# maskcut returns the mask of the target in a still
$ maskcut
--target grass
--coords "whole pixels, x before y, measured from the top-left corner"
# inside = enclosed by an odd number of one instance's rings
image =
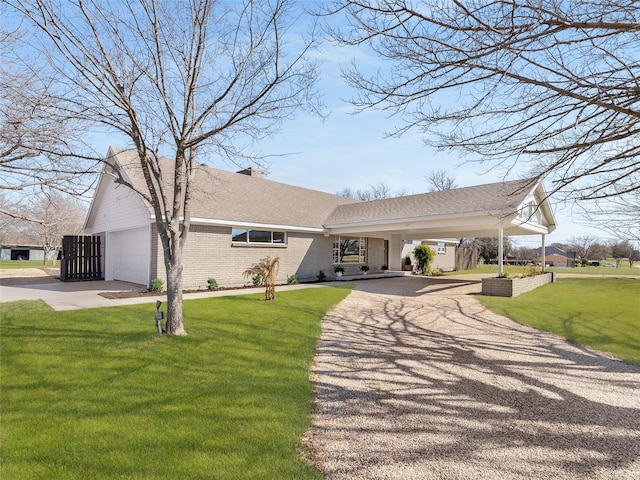
[[[559,273],[581,274],[590,275],[605,275],[609,276],[628,275],[640,276],[640,270],[637,266],[629,267],[627,262],[627,266],[621,266],[620,268],[604,267],[583,267],[579,268],[553,267],[547,269],[547,271],[553,271]],[[483,274],[489,274],[493,273],[497,274],[498,270],[497,265],[479,265],[476,269],[455,271],[451,272],[446,272],[445,275],[454,275],[478,273]],[[503,270],[510,275],[519,275],[528,271],[529,267],[525,266],[505,265]]]
[[[59,267],[59,262],[56,262],[55,265],[48,261],[46,266],[42,260],[0,260],[0,269],[11,269],[34,268],[55,268]]]
[[[482,304],[493,311],[519,322],[562,336],[572,341],[603,352],[607,352],[627,362],[640,366],[640,280],[623,278],[560,278],[553,284],[549,284],[514,298],[477,296]]]
[[[188,301],[183,306],[188,337],[168,337],[155,334],[154,305],[143,305],[56,313],[40,301],[2,303],[0,331],[2,352],[2,433],[0,478],[5,479],[249,479],[322,479],[321,474],[301,459],[298,444],[309,425],[312,389],[308,372],[320,331],[320,320],[324,313],[348,294],[349,286],[279,292],[274,302],[261,301],[263,294]]]
[[[549,269],[550,271],[554,271],[560,273],[566,273],[590,275],[633,275],[640,276],[640,270],[637,266],[629,267],[626,261],[624,265],[618,268],[599,266],[601,267],[591,267],[569,268],[571,269],[558,267]]]

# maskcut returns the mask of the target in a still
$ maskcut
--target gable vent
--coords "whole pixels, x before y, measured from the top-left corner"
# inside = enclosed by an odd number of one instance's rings
[[[265,175],[263,170],[260,170],[256,168],[251,167],[235,172],[237,173],[253,177],[262,178],[264,178]]]

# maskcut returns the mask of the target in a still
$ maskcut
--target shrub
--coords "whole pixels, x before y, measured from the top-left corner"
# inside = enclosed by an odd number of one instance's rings
[[[435,256],[435,252],[430,248],[426,245],[420,244],[415,247],[413,253],[417,263],[417,270],[425,274],[429,269],[429,265],[433,260]]]
[[[539,266],[534,265],[530,265],[527,271],[524,275],[524,276],[529,277],[540,275],[543,273],[542,268]]]
[[[163,290],[164,283],[161,279],[157,278],[154,278],[151,282],[150,286],[149,291],[158,292],[162,292]]]
[[[386,271],[388,270],[388,266],[385,264],[386,265],[382,265],[381,268],[382,271]]]
[[[298,282],[298,278],[296,274],[294,274],[287,277],[287,284],[297,284]]]
[[[404,264],[407,265],[411,265],[411,258],[410,256],[406,256],[404,259]]]
[[[209,278],[207,279],[208,289],[210,290],[214,290],[218,288],[219,286],[217,280],[214,278]]]
[[[320,270],[316,276],[318,281],[325,281],[327,277],[326,276],[325,272],[322,270]]]

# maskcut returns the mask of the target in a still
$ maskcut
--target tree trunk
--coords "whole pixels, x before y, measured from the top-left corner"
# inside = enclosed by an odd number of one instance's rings
[[[187,335],[183,325],[183,311],[182,307],[183,301],[183,285],[182,272],[183,268],[182,261],[182,251],[178,246],[174,244],[174,249],[169,262],[165,262],[166,267],[167,285],[167,310],[166,335],[178,335],[183,336]]]

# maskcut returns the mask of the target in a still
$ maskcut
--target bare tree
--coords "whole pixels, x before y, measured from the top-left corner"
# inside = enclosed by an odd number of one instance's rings
[[[393,193],[388,185],[383,182],[379,182],[375,184],[370,184],[368,189],[354,191],[351,187],[347,186],[335,194],[351,198],[366,201],[370,201],[384,199],[392,197],[404,196],[408,194],[406,188]]]
[[[313,90],[317,75],[315,63],[307,61],[307,54],[315,41],[311,33],[307,38],[293,38],[292,24],[299,19],[296,2],[288,0],[231,2],[211,0],[180,2],[160,0],[73,0],[61,3],[48,0],[7,0],[8,12],[14,20],[30,26],[30,35],[21,47],[22,51],[36,50],[46,64],[49,82],[64,106],[55,109],[55,114],[105,129],[127,139],[129,147],[135,150],[146,187],[137,190],[122,175],[115,180],[135,190],[152,206],[163,252],[167,281],[168,302],[166,332],[173,335],[184,335],[182,304],[182,254],[190,226],[190,204],[195,170],[205,155],[216,153],[231,159],[252,157],[248,148],[271,133],[301,106],[317,111],[317,96]],[[161,160],[161,156],[172,157],[169,165]]]
[[[588,259],[592,258],[595,251],[599,245],[599,240],[595,236],[589,235],[583,235],[585,236],[571,237],[568,241],[568,250],[575,251],[578,256],[582,259]]]
[[[514,249],[511,253],[515,257],[519,264],[525,264],[529,262],[535,262],[537,258],[537,254],[535,250],[529,247],[522,246]]]
[[[640,249],[634,247],[634,246],[631,242],[627,240],[617,241],[611,243],[611,252],[613,257],[616,261],[616,267],[620,267],[621,261],[626,258],[629,262],[629,266],[632,267],[634,262],[640,260]]]
[[[52,85],[38,70],[39,60],[28,56],[17,58],[18,39],[27,33],[19,29],[7,30],[9,22],[0,22],[0,191],[13,192],[13,197],[29,197],[43,190],[56,189],[60,191],[75,194],[85,193],[91,186],[99,167],[99,160],[91,156],[91,151],[83,142],[82,123],[74,119],[53,114],[54,110],[63,107]],[[11,209],[0,205],[0,212],[10,216],[20,216],[24,211]],[[19,206],[19,201],[13,201],[13,206]],[[4,13],[2,9],[7,7],[1,6],[0,15]]]
[[[348,27],[330,29],[334,38],[342,45],[367,45],[382,59],[384,66],[371,75],[356,66],[345,73],[346,79],[359,93],[353,102],[358,110],[377,109],[402,116],[404,123],[391,134],[399,135],[415,127],[423,133],[427,144],[468,153],[472,159],[497,162],[509,169],[517,162],[528,161],[534,176],[552,178],[551,194],[561,189],[574,199],[594,199],[626,196],[640,188],[640,144],[637,139],[640,128],[640,98],[638,91],[640,36],[640,3],[629,1],[595,0],[501,0],[439,1],[382,0],[371,3],[354,0],[335,0],[332,13],[347,16]]]
[[[614,237],[627,240],[632,243],[640,244],[640,189],[623,196],[609,199],[605,202],[593,202],[585,206],[583,213],[584,217],[588,219],[590,223],[605,231],[610,232]]]
[[[62,238],[66,235],[81,235],[86,211],[83,205],[74,197],[62,194],[54,190],[40,196],[40,200],[35,201],[29,210],[34,236],[39,239],[44,251],[44,262],[46,263],[49,258],[54,264],[62,247]]]
[[[443,191],[457,188],[458,186],[453,177],[445,170],[431,170],[427,176],[425,176],[428,186],[428,191],[430,192]]]
[[[67,235],[79,235],[82,231],[86,210],[83,204],[76,198],[53,189],[49,189],[31,197],[28,204],[24,202],[7,204],[0,195],[0,204],[13,214],[9,215],[0,213],[0,223],[3,235],[9,233],[18,238],[28,239],[29,243],[38,244],[43,247],[45,265],[48,259],[55,263],[62,245],[62,236]]]
[[[610,246],[605,243],[601,241],[597,241],[592,247],[590,251],[590,260],[594,260],[599,262],[605,259],[605,258],[609,258],[611,254],[611,250]]]

